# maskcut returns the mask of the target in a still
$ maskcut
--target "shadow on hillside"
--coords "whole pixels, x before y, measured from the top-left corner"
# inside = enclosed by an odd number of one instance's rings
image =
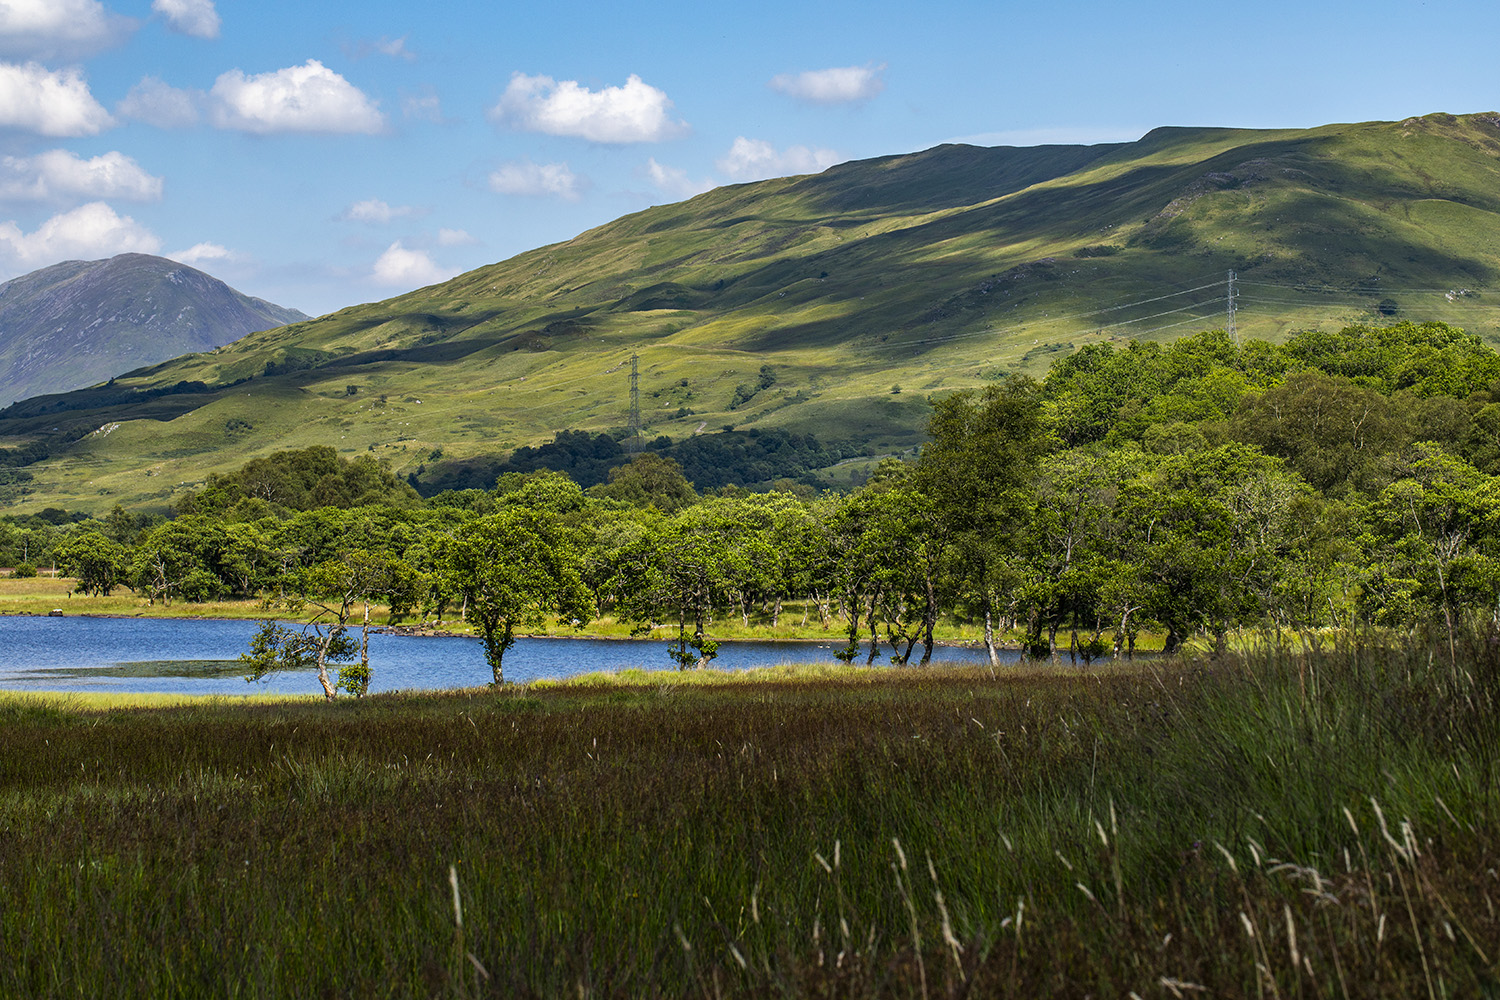
[[[1119,144],[1069,145],[1023,147],[983,147],[948,144],[918,153],[839,165],[789,186],[788,194],[804,196],[810,204],[844,218],[851,212],[898,213],[929,212],[955,208],[1017,192],[1040,182],[1073,173],[1123,148]]]

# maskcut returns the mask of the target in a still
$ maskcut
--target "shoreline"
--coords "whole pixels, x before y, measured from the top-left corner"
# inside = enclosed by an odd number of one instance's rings
[[[268,619],[296,624],[296,619],[270,614],[243,615],[233,614],[160,614],[87,611],[64,612],[58,616],[44,611],[0,609],[0,617],[51,617],[165,621],[260,621]],[[631,642],[671,642],[671,636],[622,636],[569,630],[565,632],[533,632],[517,633],[516,639],[553,639]],[[479,638],[473,632],[406,624],[371,624],[371,633],[432,638]],[[752,642],[842,645],[843,636],[817,637],[788,637],[736,635],[716,640],[720,642]],[[937,639],[933,647],[984,649],[983,641],[960,639]],[[996,642],[996,650],[1013,651],[1020,649],[1020,644],[1013,642]],[[863,649],[867,647],[869,640],[865,636],[858,641]],[[890,645],[882,641],[881,649]]]

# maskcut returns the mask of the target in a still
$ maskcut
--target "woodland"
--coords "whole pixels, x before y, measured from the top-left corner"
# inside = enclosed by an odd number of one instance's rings
[[[369,680],[344,632],[370,625],[369,604],[383,621],[466,621],[484,641],[495,682],[503,681],[503,655],[523,630],[580,628],[606,617],[644,633],[667,627],[678,666],[710,664],[718,639],[797,615],[842,638],[842,659],[924,665],[948,625],[970,625],[990,649],[1014,641],[1031,657],[1083,662],[1134,655],[1143,636],[1168,654],[1195,640],[1222,651],[1236,630],[1412,629],[1495,613],[1500,593],[1500,355],[1477,338],[1440,323],[1400,323],[1297,334],[1279,345],[1209,331],[1170,343],[1093,344],[1058,360],[1039,382],[1019,375],[931,398],[930,440],[915,457],[886,456],[857,490],[821,493],[788,478],[758,492],[733,484],[699,492],[661,445],[627,456],[586,489],[563,472],[542,467],[546,446],[523,455],[533,471],[504,471],[490,489],[449,490],[425,499],[374,459],[315,447],[260,458],[180,499],[170,516],[116,509],[100,519],[55,510],[0,520],[0,558],[21,576],[51,565],[89,595],[129,588],[150,606],[260,597],[269,617],[307,617],[322,645],[268,631],[260,649],[260,670],[346,654],[345,678],[324,688],[362,693]]]

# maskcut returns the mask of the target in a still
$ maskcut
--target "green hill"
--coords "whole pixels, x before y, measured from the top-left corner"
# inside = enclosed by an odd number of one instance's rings
[[[27,506],[166,503],[177,489],[274,449],[319,443],[387,459],[402,474],[539,443],[563,428],[606,432],[628,423],[630,356],[639,355],[641,418],[648,436],[773,427],[863,444],[877,453],[919,441],[928,393],[1020,371],[1039,372],[1060,353],[1093,341],[1168,337],[1225,323],[1227,271],[1238,272],[1238,333],[1275,340],[1294,330],[1395,317],[1447,321],[1500,340],[1500,177],[1500,115],[1482,113],[1295,130],[1157,129],[1133,144],[1015,148],[950,147],[839,165],[821,174],[719,188],[685,202],[650,209],[429,288],[267,332],[120,377],[110,386],[24,401],[0,412],[0,434],[12,445],[43,437],[52,457],[29,467]]]

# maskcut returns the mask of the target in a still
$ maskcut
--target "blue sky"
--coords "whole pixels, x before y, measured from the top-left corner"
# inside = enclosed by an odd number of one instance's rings
[[[546,4],[197,0],[0,0],[0,280],[66,259],[93,259],[131,250],[165,254],[208,271],[246,292],[315,314],[391,296],[719,184],[818,170],[842,160],[910,151],[949,141],[1001,144],[1129,140],[1160,124],[1282,127],[1500,109],[1500,7],[1491,0],[1234,5],[1197,2],[907,3],[663,2],[647,5],[561,0]]]

